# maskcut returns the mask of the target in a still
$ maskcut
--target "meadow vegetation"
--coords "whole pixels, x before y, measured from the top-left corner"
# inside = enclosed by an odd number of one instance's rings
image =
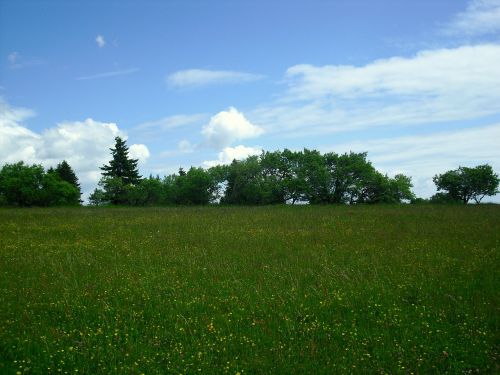
[[[463,206],[403,205],[395,206],[329,206],[314,206],[126,208],[56,208],[0,209],[0,374],[199,373],[384,373],[491,373],[499,371],[500,275],[500,211],[497,205]]]

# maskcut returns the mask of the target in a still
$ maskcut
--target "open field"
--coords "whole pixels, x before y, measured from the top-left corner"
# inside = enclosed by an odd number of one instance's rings
[[[228,208],[224,207],[121,209],[0,209],[0,373],[198,373],[328,373],[351,372],[393,373],[491,373],[500,371],[500,207],[496,206],[363,206]]]

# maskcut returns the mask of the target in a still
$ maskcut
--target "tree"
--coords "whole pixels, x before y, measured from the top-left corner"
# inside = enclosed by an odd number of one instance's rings
[[[89,197],[89,201],[90,205],[97,206],[103,205],[107,203],[106,196],[105,192],[101,189],[96,188],[90,195]]]
[[[199,205],[208,204],[212,197],[213,188],[214,183],[212,178],[209,173],[202,168],[191,167],[187,173],[182,170],[179,171],[179,175],[175,179],[175,201],[177,204],[192,205]]]
[[[40,205],[41,202],[44,176],[44,168],[40,165],[25,165],[22,161],[14,164],[5,164],[0,171],[0,194],[7,205],[26,206]]]
[[[112,160],[110,160],[109,165],[105,165],[101,168],[103,177],[120,178],[125,186],[129,184],[134,185],[140,183],[141,177],[139,174],[137,165],[138,163],[138,159],[133,159],[129,158],[129,150],[126,142],[119,137],[115,137],[115,147],[110,149],[112,156]]]
[[[220,202],[227,204],[250,205],[257,205],[266,203],[265,198],[266,193],[263,188],[263,184],[262,167],[259,160],[259,156],[250,156],[246,159],[241,161],[235,160],[229,165],[228,169],[226,190],[223,198]]]
[[[450,198],[445,199],[441,195],[438,200],[460,201],[466,205],[472,199],[479,204],[484,197],[494,195],[498,192],[499,180],[498,175],[494,173],[493,168],[489,165],[485,164],[473,168],[465,167],[460,167],[455,170],[451,170],[439,175],[434,176],[433,180],[436,185],[438,191],[444,191]]]
[[[127,203],[127,195],[133,186],[137,185],[142,180],[137,168],[138,160],[130,158],[128,148],[125,141],[119,137],[115,137],[115,147],[110,149],[112,156],[112,160],[110,160],[109,165],[105,165],[101,168],[103,177],[99,183],[103,188],[106,196],[106,200],[113,204],[122,204]]]
[[[80,202],[80,190],[73,185],[61,179],[57,173],[51,168],[47,174],[41,165],[25,165],[22,161],[14,164],[7,164],[3,166],[0,172],[0,199],[4,204],[16,206],[43,206],[66,205],[78,205]]]
[[[75,173],[69,164],[64,160],[62,162],[58,164],[55,170],[53,170],[62,180],[67,182],[77,188],[80,198],[81,196],[81,187],[79,183],[78,179]],[[50,169],[49,169],[48,173],[50,173],[52,168]]]
[[[80,205],[81,201],[80,202],[81,193],[78,187],[60,178],[60,176],[55,172],[43,174],[42,189],[40,196],[40,201],[37,205],[46,206],[61,206],[59,205],[67,206]]]

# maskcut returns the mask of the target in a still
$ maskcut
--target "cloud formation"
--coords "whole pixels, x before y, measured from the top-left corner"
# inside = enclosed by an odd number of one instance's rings
[[[103,48],[106,44],[106,42],[103,36],[102,35],[98,35],[95,40],[99,48]]]
[[[114,147],[114,137],[119,136],[126,138],[115,123],[106,123],[88,119],[84,121],[63,122],[38,134],[30,130],[21,123],[35,114],[31,110],[20,108],[13,108],[3,101],[0,101],[0,165],[22,161],[30,164],[34,163],[41,164],[45,167],[55,166],[63,160],[67,161],[75,171],[81,183],[85,195],[89,193],[96,185],[101,176],[99,167],[109,162],[110,156],[109,148]],[[150,154],[148,148],[142,144],[132,144],[129,148],[131,156],[143,162],[147,160]]]
[[[500,113],[500,63],[500,46],[492,43],[473,46],[423,51],[412,57],[400,57],[378,60],[363,66],[329,65],[325,66],[297,65],[288,69],[286,74],[287,90],[280,100],[270,105],[263,106],[250,113],[249,117],[263,126],[267,131],[294,136],[310,135],[370,128],[374,126],[400,126],[472,119]]]
[[[262,153],[262,148],[258,147],[250,147],[239,145],[235,147],[225,147],[218,155],[218,159],[214,160],[204,161],[202,166],[209,167],[219,165],[230,164],[234,160],[242,160],[252,155],[258,155]]]
[[[235,71],[215,70],[193,69],[185,70],[178,71],[167,76],[167,82],[171,87],[182,88],[197,87],[216,84],[233,84],[249,82],[262,79],[263,75]]]
[[[263,129],[253,124],[247,120],[243,114],[233,107],[231,107],[226,111],[221,111],[211,118],[209,123],[202,128],[202,134],[204,137],[207,144],[218,149],[231,145],[233,142],[245,139],[257,137],[263,133]]]
[[[466,10],[456,15],[448,25],[444,29],[445,34],[452,35],[476,36],[480,35],[491,34],[500,32],[500,0],[473,0],[469,2]]]

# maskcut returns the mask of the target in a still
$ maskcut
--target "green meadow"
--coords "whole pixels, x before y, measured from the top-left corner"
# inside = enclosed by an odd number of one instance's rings
[[[404,205],[400,206],[357,206],[117,208],[0,209],[0,374],[126,374],[199,373],[203,374],[368,373],[495,373],[500,371],[500,207],[495,205],[461,206]]]

